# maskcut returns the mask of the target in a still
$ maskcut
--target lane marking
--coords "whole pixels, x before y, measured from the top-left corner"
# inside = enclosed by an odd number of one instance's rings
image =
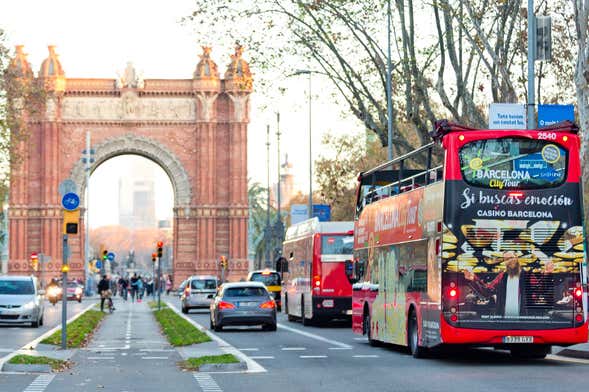
[[[285,351],[303,351],[307,349],[303,347],[302,347],[285,347],[280,350]]]
[[[173,349],[141,349],[138,351],[145,352],[173,352],[177,350]]]
[[[222,392],[222,390],[211,376],[207,373],[193,373],[193,375],[203,392]]]
[[[40,375],[22,392],[43,392],[51,382],[54,379],[55,375],[53,374],[43,374],[45,375]]]
[[[248,370],[243,371],[240,373],[255,373],[268,372],[265,368],[255,361],[240,351],[236,348],[225,341],[189,317],[182,313],[169,301],[165,301],[166,305],[173,310],[180,316],[196,327],[212,339],[216,341],[219,345],[222,351],[229,353],[234,355],[243,361],[246,362]]]
[[[356,358],[379,358],[379,355],[354,355],[351,357]]]
[[[252,356],[249,358],[256,359],[275,359],[275,357],[273,356]]]
[[[327,358],[327,356],[326,355],[302,355],[298,358],[307,359],[323,358]]]
[[[50,336],[58,330],[61,330],[61,321],[56,326],[35,339],[29,342],[19,349],[12,352],[4,357],[0,358],[0,374],[3,373],[2,369],[5,363],[18,354],[25,353],[31,349],[36,349],[36,346],[44,339]],[[65,322],[69,324],[91,309],[96,305],[92,304],[85,308],[79,313],[73,316]]]
[[[359,338],[361,337],[355,337],[354,340],[359,341],[365,341],[366,339],[365,337]]]
[[[243,351],[259,351],[259,349],[257,348],[238,348],[238,350]]]
[[[353,348],[350,345],[337,341],[325,338],[321,336],[294,328],[278,323],[278,327],[310,338],[331,344],[331,345],[344,348]]]
[[[331,350],[351,350],[354,348],[350,347],[331,347],[327,349]]]
[[[105,359],[112,360],[115,358],[111,356],[101,356],[99,357],[87,357],[87,359],[92,360],[98,360]]]
[[[168,357],[151,356],[145,356],[147,357],[143,357],[140,359],[149,360],[153,360],[157,359],[161,360],[164,359],[168,359]]]

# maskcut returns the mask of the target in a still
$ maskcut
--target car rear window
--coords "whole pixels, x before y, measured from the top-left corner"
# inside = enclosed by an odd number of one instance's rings
[[[34,294],[34,287],[32,281],[5,280],[0,280],[0,294],[9,295],[29,295]]]
[[[224,294],[225,297],[255,297],[266,296],[268,295],[267,291],[263,288],[259,287],[237,287],[235,288],[229,288],[225,289]]]
[[[260,282],[266,285],[267,286],[279,286],[280,284],[280,275],[276,272],[272,272],[267,274],[259,273],[253,273],[250,278],[250,281]]]
[[[214,290],[218,287],[217,286],[216,280],[212,279],[196,279],[191,281],[191,288],[197,290]]]

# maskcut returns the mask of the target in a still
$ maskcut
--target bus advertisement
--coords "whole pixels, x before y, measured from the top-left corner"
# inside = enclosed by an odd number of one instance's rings
[[[477,130],[442,121],[436,124],[434,142],[360,175],[356,211],[354,250],[353,332],[367,335],[371,343],[384,342],[408,346],[414,357],[422,356],[431,348],[442,345],[461,344],[509,349],[513,356],[543,358],[554,344],[564,346],[587,341],[586,257],[582,221],[582,194],[580,184],[579,138],[575,124],[567,122],[536,130]]]
[[[351,319],[351,305],[352,287],[350,282],[353,253],[353,222],[320,222],[316,217],[291,226],[287,230],[283,247],[283,252],[286,262],[283,269],[284,284],[283,289],[283,308],[288,317],[289,321],[300,319],[304,325],[315,324],[334,319],[346,318]]]

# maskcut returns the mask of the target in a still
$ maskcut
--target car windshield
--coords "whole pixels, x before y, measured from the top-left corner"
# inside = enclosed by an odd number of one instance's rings
[[[254,281],[263,283],[267,286],[279,286],[280,284],[280,275],[276,272],[272,272],[274,273],[253,273],[250,279],[250,281]]]
[[[224,294],[225,297],[253,297],[268,296],[267,292],[264,288],[258,287],[236,287],[230,288],[225,289]]]
[[[200,279],[196,280],[196,279],[191,281],[191,288],[197,290],[215,290],[217,287],[216,280],[212,279]]]
[[[0,280],[0,295],[4,294],[5,295],[29,295],[34,294],[34,287],[32,281],[8,280]]]

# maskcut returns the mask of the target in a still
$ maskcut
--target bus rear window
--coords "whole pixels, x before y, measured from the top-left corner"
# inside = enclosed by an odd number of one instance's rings
[[[487,188],[506,189],[538,189],[559,186],[566,178],[567,151],[560,146],[550,141],[518,138],[503,138],[499,139],[488,139],[471,142],[462,147],[459,153],[462,177],[470,185]]]
[[[331,255],[348,255],[353,253],[353,236],[349,235],[328,235],[322,236],[321,243],[321,253]]]

